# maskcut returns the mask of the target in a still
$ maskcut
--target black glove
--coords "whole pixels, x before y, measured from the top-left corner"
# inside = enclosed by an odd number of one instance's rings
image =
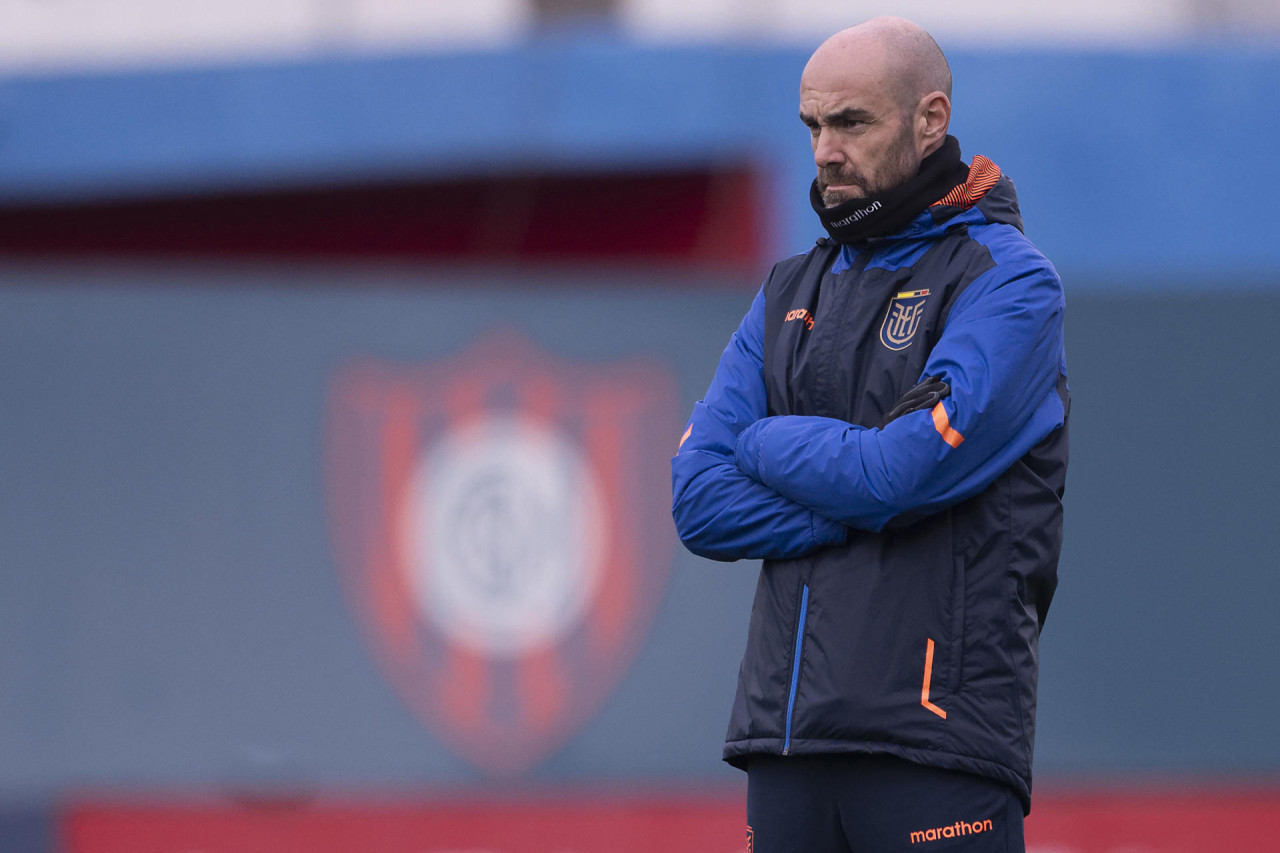
[[[937,377],[926,376],[921,382],[909,390],[895,405],[885,417],[882,427],[902,416],[917,411],[933,408],[941,400],[949,396],[951,390],[949,384]]]

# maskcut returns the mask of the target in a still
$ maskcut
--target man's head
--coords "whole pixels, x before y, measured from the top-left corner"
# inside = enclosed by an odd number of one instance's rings
[[[800,117],[810,129],[820,191],[827,206],[892,190],[915,175],[923,159],[941,146],[946,137],[950,114],[951,74],[945,58],[935,41],[920,26],[900,18],[880,17],[839,32],[823,43],[811,57],[801,77]]]

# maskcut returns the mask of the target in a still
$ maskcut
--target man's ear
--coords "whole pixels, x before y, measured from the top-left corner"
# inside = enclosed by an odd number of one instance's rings
[[[922,97],[917,106],[915,123],[917,144],[923,156],[926,156],[939,148],[945,139],[948,131],[951,108],[950,99],[942,91],[935,91]]]

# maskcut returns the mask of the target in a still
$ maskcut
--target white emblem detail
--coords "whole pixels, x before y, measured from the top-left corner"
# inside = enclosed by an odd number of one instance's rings
[[[424,455],[406,503],[410,584],[421,612],[449,638],[489,657],[509,658],[554,642],[578,624],[599,589],[607,530],[601,502],[603,493],[588,459],[577,445],[548,425],[508,417],[488,419],[450,432]]]

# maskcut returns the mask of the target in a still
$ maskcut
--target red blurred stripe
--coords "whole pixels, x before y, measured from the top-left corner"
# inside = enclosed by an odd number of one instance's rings
[[[61,829],[65,853],[304,853],[345,853],[356,850],[377,850],[381,853],[430,853],[481,849],[495,853],[650,853],[738,853],[744,849],[744,802],[736,796],[671,794],[662,797],[579,795],[477,799],[444,798],[425,802],[307,802],[265,801],[258,806],[211,800],[201,802],[81,801],[64,811]],[[1138,793],[1121,791],[1039,795],[1027,824],[1027,850],[1068,853],[1114,853],[1121,850],[1149,853],[1190,853],[1276,850],[1280,829],[1280,789]]]
[[[609,260],[695,265],[736,271],[753,269],[762,257],[765,218],[757,175],[747,167],[712,169],[693,168],[655,172],[494,176],[466,180],[398,182],[30,207],[0,208],[0,252],[66,256],[107,254],[249,258],[376,258],[474,263],[548,262],[557,264]]]

